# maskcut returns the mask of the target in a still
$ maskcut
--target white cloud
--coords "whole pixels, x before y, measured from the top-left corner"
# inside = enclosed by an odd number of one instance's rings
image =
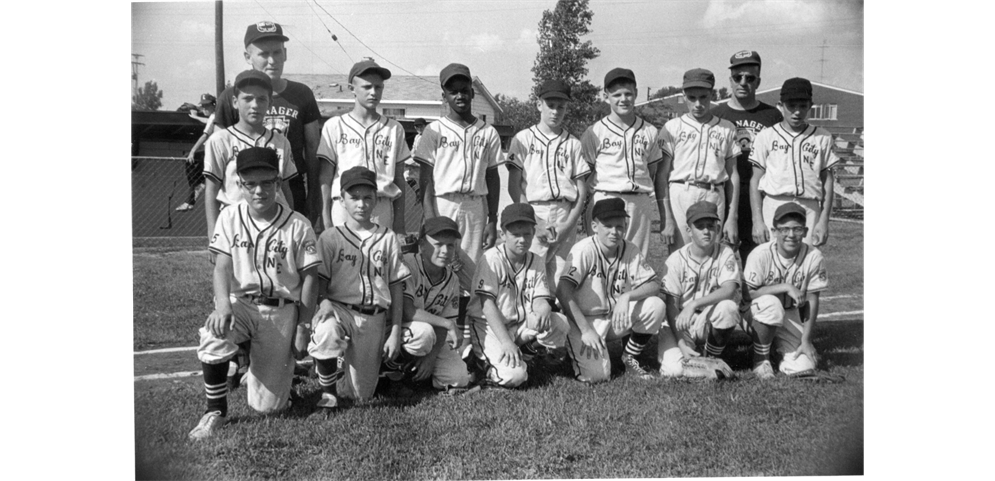
[[[764,24],[777,25],[779,29],[783,28],[788,24],[797,24],[797,30],[813,31],[813,22],[823,22],[830,18],[826,3],[801,0],[744,0],[739,2],[726,0],[710,0],[701,22],[704,27],[711,28],[731,27],[739,25],[760,25]]]
[[[487,33],[482,33],[470,36],[467,40],[468,45],[475,47],[479,52],[486,53],[498,50],[503,46],[503,41],[499,35]]]
[[[526,28],[521,31],[516,43],[521,44],[536,44],[538,31],[536,30]]]

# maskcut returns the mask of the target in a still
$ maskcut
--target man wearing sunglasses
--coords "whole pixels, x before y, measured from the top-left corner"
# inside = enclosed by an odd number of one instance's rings
[[[752,174],[752,167],[748,160],[752,147],[753,140],[761,129],[775,125],[784,119],[778,108],[756,100],[756,94],[760,84],[761,58],[757,52],[745,50],[736,53],[730,59],[730,85],[733,95],[728,102],[712,107],[711,114],[731,122],[736,126],[735,140],[739,145],[741,152],[737,159],[737,169],[740,181],[738,227],[740,244],[738,249],[740,257],[744,262],[756,244],[752,238],[752,219],[750,213],[749,187]],[[726,199],[731,203],[738,199]]]

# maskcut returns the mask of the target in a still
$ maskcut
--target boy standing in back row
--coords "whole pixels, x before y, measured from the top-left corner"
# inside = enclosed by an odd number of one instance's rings
[[[508,181],[512,202],[520,202],[520,193],[534,209],[538,223],[537,230],[549,236],[545,242],[533,242],[531,251],[539,256],[546,265],[550,289],[553,293],[559,277],[563,272],[567,255],[576,241],[578,221],[581,217],[587,196],[586,180],[590,172],[590,165],[582,158],[580,141],[562,127],[571,97],[571,87],[559,79],[543,82],[539,89],[537,107],[540,113],[540,121],[536,125],[517,133],[511,142],[508,152],[509,172]]]
[[[818,247],[827,243],[829,232],[829,222],[834,196],[834,167],[840,160],[834,152],[832,136],[823,129],[810,125],[806,121],[812,106],[812,85],[807,79],[792,78],[785,81],[781,89],[778,107],[784,116],[784,121],[759,133],[755,139],[750,158],[754,171],[750,186],[751,204],[754,228],[753,238],[759,244],[767,241],[769,229],[773,228],[774,213],[779,206],[793,201],[805,209],[807,233],[803,241]]]
[[[451,63],[440,72],[442,95],[448,106],[447,114],[426,127],[416,147],[413,158],[420,164],[419,183],[423,197],[424,219],[445,215],[457,222],[461,235],[461,248],[473,262],[478,262],[484,250],[494,246],[497,234],[496,228],[500,196],[500,179],[497,168],[502,161],[500,139],[494,128],[472,114],[472,101],[474,97],[473,80],[469,70],[464,64]],[[470,286],[461,286],[464,290],[460,302],[460,320],[464,333],[464,346],[469,346],[469,326],[465,318]],[[463,351],[464,358],[469,352],[468,348]]]
[[[325,226],[343,225],[349,216],[342,204],[342,195],[340,185],[342,172],[356,166],[361,166],[373,171],[377,176],[378,201],[370,221],[405,234],[405,207],[402,192],[404,181],[402,163],[410,158],[403,127],[396,121],[378,114],[376,110],[384,90],[384,81],[391,77],[391,72],[372,61],[366,60],[354,64],[348,75],[349,87],[355,97],[355,104],[352,111],[329,119],[323,127],[317,153],[320,162],[321,216]]]
[[[594,193],[591,204],[609,198],[619,198],[625,202],[625,211],[629,220],[625,236],[626,240],[636,245],[644,259],[648,253],[654,195],[657,202],[656,207],[661,220],[665,219],[664,195],[666,178],[657,174],[663,158],[658,141],[658,129],[635,114],[634,101],[638,97],[635,76],[630,69],[616,68],[608,72],[604,80],[604,94],[612,112],[588,128],[581,137],[582,151],[593,172],[590,182]]]
[[[729,212],[725,213],[726,199],[736,199],[739,195],[739,179],[735,161],[741,150],[734,140],[734,126],[728,121],[717,118],[708,111],[714,87],[714,75],[706,69],[693,69],[685,72],[682,87],[688,113],[667,122],[659,134],[664,157],[662,175],[669,181],[664,183],[668,195],[664,197],[666,220],[663,230],[664,242],[677,247],[688,244],[692,239],[685,213],[696,202],[707,201],[717,206],[721,230],[727,243],[734,245],[738,244],[737,223],[738,203],[731,203]]]

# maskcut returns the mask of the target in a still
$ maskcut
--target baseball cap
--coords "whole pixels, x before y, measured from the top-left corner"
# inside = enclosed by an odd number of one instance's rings
[[[706,201],[699,201],[689,207],[686,212],[687,222],[689,226],[698,220],[709,219],[722,220],[718,214],[718,209],[716,204]]]
[[[277,23],[266,21],[262,21],[248,26],[246,32],[244,39],[244,46],[246,47],[250,44],[258,40],[265,38],[278,38],[285,42],[290,39],[283,34],[282,27]]]
[[[780,101],[795,100],[812,100],[812,86],[810,81],[806,79],[797,77],[788,79],[784,82],[780,91]]]
[[[366,72],[372,70],[382,77],[383,80],[388,80],[391,76],[391,72],[387,69],[378,65],[377,63],[371,60],[364,60],[354,64],[351,69],[348,76],[348,81],[350,84],[355,77],[361,75]]]
[[[629,217],[625,209],[625,201],[618,198],[607,198],[596,202],[592,210],[592,218],[599,220],[604,220],[616,217]]]
[[[234,85],[235,88],[240,88],[246,85],[255,84],[262,86],[268,90],[272,91],[272,84],[270,78],[262,72],[254,70],[247,70],[237,74]]]
[[[264,169],[278,171],[279,158],[275,150],[264,147],[252,147],[239,151],[236,158],[236,173],[240,173],[247,170],[254,169]]]
[[[571,88],[567,83],[561,80],[548,80],[542,83],[538,91],[538,96],[540,99],[553,98],[557,98],[571,100]]]
[[[343,172],[340,179],[340,190],[344,192],[356,186],[365,185],[377,190],[376,175],[373,171],[361,166],[355,166]]]
[[[730,60],[730,69],[733,68],[744,65],[761,65],[761,59],[759,54],[755,51],[744,50],[733,54]]]
[[[414,120],[413,125],[415,126],[419,126],[419,125],[423,126],[427,125],[427,123],[425,119],[419,117]]]
[[[212,95],[208,93],[206,93],[201,96],[199,104],[203,106],[204,105],[209,105],[216,104],[216,98]]]
[[[798,215],[803,219],[808,218],[805,209],[799,204],[793,202],[789,202],[779,206],[775,211],[773,219],[774,224],[778,222],[785,216],[793,214]]]
[[[472,79],[469,68],[463,64],[455,63],[451,63],[443,68],[440,74],[440,81],[442,86],[445,86],[448,81],[454,77],[461,76],[466,78],[467,80],[472,81]]]
[[[606,89],[615,81],[622,79],[631,81],[632,83],[636,83],[635,75],[631,70],[623,68],[614,68],[606,74],[604,81],[604,88]]]
[[[442,216],[438,216],[425,220],[421,230],[421,236],[434,236],[443,233],[449,233],[457,238],[461,238],[461,234],[455,221],[448,217]]]
[[[682,89],[697,87],[701,87],[710,89],[714,87],[715,81],[713,73],[708,70],[699,68],[694,68],[684,73]]]
[[[530,204],[524,203],[512,203],[505,207],[501,215],[501,227],[503,228],[512,223],[521,221],[528,222],[532,224],[536,224],[534,209]]]

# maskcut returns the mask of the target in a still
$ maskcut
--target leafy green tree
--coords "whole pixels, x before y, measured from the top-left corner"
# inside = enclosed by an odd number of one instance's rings
[[[132,109],[140,111],[154,111],[159,109],[162,105],[163,92],[159,90],[156,82],[152,81],[147,81],[144,86],[139,88],[137,94],[132,97]]]
[[[501,94],[496,94],[494,98],[503,111],[498,117],[498,123],[513,126],[516,133],[517,132],[537,123],[539,120],[539,113],[534,102],[522,101],[516,98]]]
[[[608,112],[608,106],[600,98],[601,89],[591,84],[586,78],[588,73],[587,62],[598,57],[601,52],[588,41],[582,41],[581,37],[590,33],[590,26],[593,16],[588,0],[558,0],[554,9],[544,11],[539,23],[538,42],[540,49],[532,68],[534,83],[530,100],[535,101],[538,88],[544,81],[554,79],[562,80],[571,85],[573,99],[564,121],[564,127],[578,137],[586,127]]]

